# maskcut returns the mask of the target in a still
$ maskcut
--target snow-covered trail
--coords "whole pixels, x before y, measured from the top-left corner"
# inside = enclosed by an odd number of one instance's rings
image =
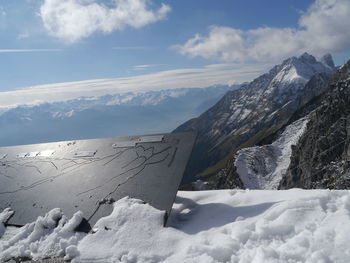
[[[163,213],[138,200],[125,198],[115,203],[115,209],[111,215],[100,220],[95,226],[96,233],[79,236],[69,231],[57,230],[41,231],[42,235],[37,241],[25,242],[26,238],[22,232],[22,239],[10,248],[14,256],[24,253],[40,258],[38,251],[44,251],[44,248],[53,251],[61,246],[61,252],[74,258],[74,262],[142,262],[146,263],[157,262],[250,262],[350,262],[350,191],[308,190],[293,189],[288,191],[256,190],[224,190],[189,192],[179,192],[167,228],[163,227]],[[2,238],[0,242],[0,259],[4,259],[7,251],[2,249],[9,238]],[[58,244],[54,245],[52,240],[57,240]],[[72,218],[71,225],[77,220]]]

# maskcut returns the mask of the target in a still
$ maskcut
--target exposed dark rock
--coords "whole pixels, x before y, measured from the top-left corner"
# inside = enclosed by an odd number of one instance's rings
[[[217,180],[216,188],[219,189],[232,189],[236,188],[245,189],[245,187],[238,174],[237,173],[236,168],[234,165],[235,158],[230,158],[227,164],[229,168],[223,168],[216,176]]]
[[[310,119],[305,132],[297,144],[293,149],[290,167],[280,183],[280,189],[285,189],[295,187],[310,189],[317,188],[346,189],[350,189],[350,174],[349,170],[350,158],[349,146],[350,138],[350,61],[341,68],[334,75],[333,82],[327,92],[320,97],[316,99],[314,103],[306,106],[311,108],[318,104],[318,106],[310,115]],[[304,108],[299,112],[309,111]]]

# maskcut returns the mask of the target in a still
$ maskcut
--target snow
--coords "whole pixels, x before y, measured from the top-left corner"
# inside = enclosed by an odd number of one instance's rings
[[[209,190],[214,189],[209,182],[205,182],[201,180],[197,179],[199,180],[196,180],[196,181],[192,183],[192,186],[193,190],[198,191]]]
[[[240,105],[237,105],[231,115],[227,113],[222,114],[222,122],[226,120],[228,117],[228,123],[232,123],[235,121],[241,121],[248,117],[252,110],[246,108],[242,108],[244,107]],[[233,109],[232,105],[231,108],[232,109]]]
[[[236,157],[235,165],[237,169],[237,172],[245,187],[251,189],[277,189],[280,181],[287,170],[290,163],[290,157],[292,153],[291,145],[296,145],[300,137],[305,131],[308,120],[307,118],[303,118],[289,125],[276,141],[269,145],[251,147],[242,149],[237,152]]]
[[[35,259],[58,256],[78,262],[189,262],[229,262],[233,263],[258,262],[350,262],[350,234],[350,191],[310,190],[293,189],[285,191],[261,190],[224,190],[189,192],[179,192],[166,228],[162,227],[164,213],[139,200],[124,198],[116,202],[112,214],[99,220],[93,228],[94,233],[86,234],[79,234],[72,231],[83,216],[79,213],[68,221],[59,209],[55,209],[35,222],[22,227],[14,236],[0,239],[0,262],[11,256],[27,256]],[[7,228],[7,232],[13,231],[13,228]]]
[[[5,210],[0,213],[0,238],[4,235],[5,231],[5,225],[4,225],[13,214],[14,213],[11,209],[7,208]]]
[[[284,84],[288,84],[292,83],[296,81],[299,83],[306,83],[308,79],[306,79],[299,75],[296,68],[295,67],[288,64],[283,67],[283,68],[276,76],[273,80],[274,83],[279,82]]]
[[[332,73],[334,70],[334,64],[331,56],[327,55],[320,60],[322,61],[317,61],[314,56],[305,53],[298,58],[293,57],[286,60],[280,65],[276,66],[272,71],[273,73],[277,73],[273,78],[267,87],[265,91],[266,94],[274,94],[274,91],[277,90],[278,94],[274,100],[279,101],[283,94],[290,92],[296,93],[303,88],[306,83],[311,79],[311,77],[317,73],[324,72]]]
[[[11,231],[15,233],[2,240],[0,238],[0,263],[11,258],[16,258],[20,257],[25,258],[31,258],[35,260],[45,258],[64,257],[69,260],[72,256],[72,245],[77,245],[78,240],[82,238],[84,234],[73,231],[81,222],[83,218],[82,212],[76,212],[70,220],[65,217],[60,209],[57,208],[52,210],[43,217],[38,217],[36,221],[26,225],[16,231],[12,227]],[[73,255],[77,257],[77,253]]]
[[[243,120],[252,112],[250,109],[244,109],[240,116],[240,119]]]

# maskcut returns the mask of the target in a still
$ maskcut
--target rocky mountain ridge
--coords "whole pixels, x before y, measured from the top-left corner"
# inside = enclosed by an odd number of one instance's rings
[[[273,67],[270,71],[237,90],[229,92],[214,106],[197,118],[191,120],[178,127],[175,131],[196,131],[198,135],[197,142],[183,182],[187,183],[195,180],[197,176],[208,177],[225,171],[226,163],[235,152],[241,148],[255,145],[265,138],[273,134],[287,124],[293,113],[299,109],[311,99],[323,92],[317,87],[307,84],[311,81],[317,83],[327,83],[330,75],[334,72],[335,68],[331,56],[327,55],[318,61],[311,55],[305,53],[299,57],[293,57],[286,60],[281,64]]]
[[[286,126],[282,128],[275,134],[263,139],[258,146],[245,148],[239,151],[228,163],[227,168],[223,170],[217,184],[210,184],[215,187],[229,188],[276,189],[302,188],[309,189],[323,188],[334,189],[350,189],[350,81],[350,61],[335,72],[328,82],[319,81],[319,75],[315,75],[307,85],[324,91],[313,98],[293,114]],[[302,127],[298,124],[307,121]]]
[[[279,189],[285,189],[295,187],[311,189],[318,188],[343,189],[350,189],[350,120],[350,61],[340,68],[336,73],[330,86],[326,93],[317,100],[318,107],[309,114],[309,122],[305,131],[296,145],[292,148],[291,163],[286,173],[280,182]]]

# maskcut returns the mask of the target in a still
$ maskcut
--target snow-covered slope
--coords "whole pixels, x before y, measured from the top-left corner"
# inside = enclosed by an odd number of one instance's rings
[[[331,56],[327,55],[318,61],[311,55],[305,53],[299,57],[291,57],[271,69],[268,73],[264,74],[237,90],[229,92],[215,105],[199,117],[191,120],[178,127],[175,131],[190,131],[194,130],[198,132],[198,137],[193,156],[189,164],[188,174],[186,174],[187,183],[193,181],[195,175],[207,176],[219,171],[226,165],[228,156],[243,147],[253,146],[266,136],[270,135],[284,126],[295,111],[308,102],[306,98],[310,100],[321,93],[323,89],[316,89],[308,85],[309,81],[316,75],[321,79],[326,79],[335,70]]]
[[[271,262],[280,263],[288,262],[292,263],[303,262],[313,263],[328,262],[346,263],[350,261],[350,191],[308,190],[293,189],[285,191],[233,190],[188,192],[179,192],[170,219],[168,227],[163,227],[163,213],[140,201],[127,198],[117,201],[114,206],[114,211],[110,216],[100,219],[94,228],[95,234],[79,235],[71,231],[82,216],[78,213],[68,221],[57,208],[43,218],[39,218],[35,224],[30,224],[18,230],[9,227],[0,241],[0,262],[13,256],[25,256],[38,259],[44,256],[64,256],[68,259],[74,258],[74,262],[118,262],[129,263],[134,262],[143,263],[174,262],[195,263],[200,262],[217,263],[221,262],[244,263]],[[54,222],[59,222],[56,228]]]
[[[286,127],[285,131],[280,135],[278,139],[271,144],[262,146],[258,146],[245,148],[238,151],[235,158],[235,162],[236,170],[245,188],[252,189],[277,189],[281,180],[283,175],[285,175],[290,163],[290,159],[292,152],[291,145],[296,145],[300,137],[303,133],[306,127],[308,120],[307,118],[303,118]]]
[[[84,97],[73,100],[35,105],[20,106],[0,114],[0,146],[10,145],[27,144],[42,142],[103,137],[111,137],[140,134],[169,132],[182,122],[201,113],[214,104],[228,91],[240,86],[214,86],[206,88],[184,88],[136,93],[128,93],[109,95],[98,97]]]

